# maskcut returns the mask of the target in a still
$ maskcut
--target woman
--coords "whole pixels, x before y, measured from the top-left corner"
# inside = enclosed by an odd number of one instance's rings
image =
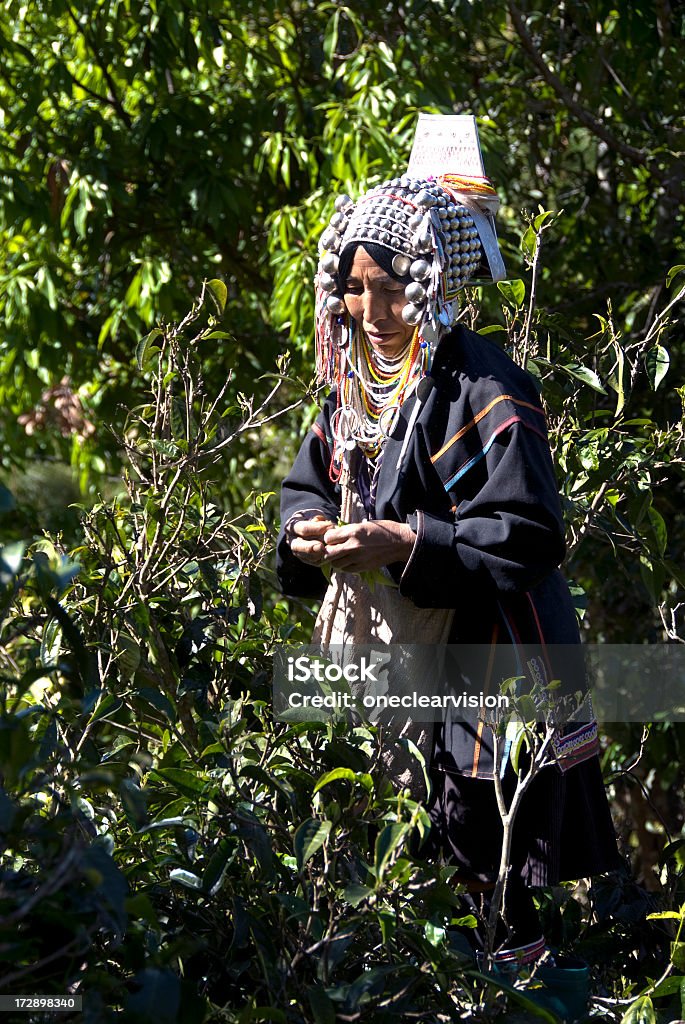
[[[336,200],[336,213],[323,237],[317,294],[317,364],[320,377],[334,385],[281,490],[283,530],[278,544],[278,572],[286,594],[324,597],[314,637],[327,643],[393,642],[510,645],[544,683],[559,674],[547,655],[547,644],[579,644],[574,608],[558,567],[564,555],[564,530],[542,408],[532,379],[491,342],[454,323],[456,296],[467,280],[488,275],[491,238],[481,199],[491,196],[489,184],[445,176],[435,179],[397,178],[371,190],[355,204],[346,195]],[[515,829],[507,903],[508,928],[502,930],[498,960],[529,963],[542,954],[544,942],[528,885],[550,884],[615,868],[615,841],[598,764],[595,722],[555,737],[556,766],[543,769],[526,796]],[[496,771],[511,788],[513,775],[506,750],[496,765],[486,723],[445,718],[432,738],[429,854],[448,856],[475,890],[491,888],[498,864],[502,831],[492,781]],[[369,588],[360,574],[380,571],[393,586]],[[541,658],[526,660],[526,644],[544,652]],[[322,567],[334,570],[328,586]]]

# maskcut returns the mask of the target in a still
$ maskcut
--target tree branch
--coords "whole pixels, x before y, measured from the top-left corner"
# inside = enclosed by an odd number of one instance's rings
[[[652,154],[647,151],[630,145],[618,138],[609,130],[604,122],[576,100],[572,92],[545,61],[535,44],[521,12],[513,1],[509,0],[508,7],[513,26],[521,42],[523,48],[547,84],[551,87],[573,116],[611,149],[621,155],[633,164],[646,167],[668,192],[682,197],[685,193],[679,183],[665,170],[660,170]]]

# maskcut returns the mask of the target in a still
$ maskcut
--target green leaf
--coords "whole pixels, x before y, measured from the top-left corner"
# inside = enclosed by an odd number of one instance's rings
[[[203,888],[202,880],[199,876],[185,869],[173,869],[170,873],[171,880],[191,889],[200,890]]]
[[[376,839],[375,850],[375,863],[376,877],[380,880],[387,865],[395,852],[400,846],[408,831],[408,826],[403,823],[394,823],[384,827]]]
[[[668,371],[670,363],[669,351],[657,344],[647,352],[645,361],[647,374],[652,388],[656,391]]]
[[[668,536],[666,524],[660,513],[651,505],[648,510],[648,515],[650,522],[656,541],[659,555],[663,558],[667,544]]]
[[[427,940],[433,947],[437,947],[443,944],[446,938],[446,930],[444,926],[437,925],[431,922],[427,922],[424,927],[424,933]]]
[[[334,781],[342,779],[354,783],[356,780],[356,773],[349,768],[339,767],[323,775],[317,782],[313,790],[314,795],[318,792],[325,786]]]
[[[340,10],[339,9],[334,12],[327,25],[324,33],[323,44],[323,50],[327,60],[331,62],[337,48],[338,38]]]
[[[654,561],[644,554],[640,554],[639,561],[640,574],[643,582],[654,605],[658,606],[660,601],[664,583],[664,570],[661,564]]]
[[[123,701],[112,693],[108,693],[98,705],[89,720],[88,724],[90,725],[99,720],[104,719],[116,713],[123,705]]]
[[[523,304],[525,296],[525,283],[521,279],[516,279],[511,281],[501,281],[497,282],[498,289],[508,303],[516,308],[520,308]]]
[[[521,754],[525,749],[527,753],[530,749],[530,741],[527,733],[525,729],[519,728],[513,741],[510,750],[510,759],[513,770],[518,776],[519,770],[519,762]]]
[[[368,898],[373,894],[374,890],[358,883],[350,883],[343,891],[343,898],[350,906],[355,907],[363,900]]]
[[[116,655],[118,664],[123,678],[130,679],[134,676],[141,663],[141,654],[140,643],[133,637],[125,633],[119,633],[116,642]]]
[[[169,698],[159,690],[152,687],[142,687],[136,691],[137,695],[153,707],[162,712],[171,722],[175,722],[177,717],[175,708]]]
[[[631,1005],[621,1019],[621,1024],[656,1024],[656,1018],[651,998],[648,996],[640,996]]]
[[[552,211],[546,211],[542,210],[534,219],[533,224],[535,230],[538,231],[542,227],[546,220],[554,215]]]
[[[526,260],[530,263],[532,263],[534,258],[536,243],[536,232],[533,226],[529,225],[521,239],[520,248]]]
[[[218,279],[213,279],[207,282],[207,288],[215,303],[220,314],[223,315],[225,308],[228,294],[226,286],[224,282]]]
[[[220,840],[205,869],[202,876],[202,886],[210,895],[214,895],[218,892],[222,885],[228,869],[235,857],[238,849],[238,843],[233,839],[225,838]]]
[[[588,385],[601,394],[607,394],[597,374],[592,370],[577,361],[565,364],[560,364],[560,367],[572,376]]]
[[[502,325],[498,324],[491,324],[479,329],[477,333],[480,335],[486,336],[491,334],[496,333],[506,332],[506,328]]]
[[[294,841],[294,850],[299,870],[302,870],[307,863],[324,844],[328,838],[332,825],[331,821],[322,821],[318,819],[311,818],[304,821],[295,832]]]
[[[318,1024],[335,1024],[336,1020],[336,1014],[334,1005],[322,986],[318,985],[309,989],[307,995],[315,1022]]]
[[[205,788],[206,780],[192,771],[176,768],[168,768],[160,767],[150,772],[150,778],[166,783],[183,795],[192,798],[197,797]]]
[[[675,278],[684,272],[685,272],[685,265],[675,265],[669,269],[666,278],[666,286],[669,287]]]
[[[122,781],[120,788],[120,796],[125,813],[131,827],[135,830],[142,828],[148,821],[146,794],[141,789],[133,779],[127,778]]]
[[[685,970],[685,942],[679,941],[675,941],[671,943],[670,950],[670,958],[673,965],[681,972]]]
[[[154,353],[161,350],[157,347],[153,347],[153,342],[158,338],[163,335],[163,331],[159,328],[155,328],[146,335],[138,344],[136,348],[136,357],[138,368],[143,371],[146,364]]]
[[[51,618],[44,626],[41,639],[40,654],[41,662],[47,667],[51,667],[55,665],[59,657],[61,647],[62,633],[62,629],[57,619]]]
[[[22,565],[26,545],[22,542],[17,542],[0,548],[0,585],[6,585],[12,582],[19,573]]]

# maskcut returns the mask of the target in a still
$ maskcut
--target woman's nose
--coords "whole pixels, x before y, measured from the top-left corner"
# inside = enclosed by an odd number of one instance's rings
[[[363,306],[364,318],[367,323],[374,323],[377,319],[382,319],[383,313],[383,305],[381,296],[379,296],[377,291],[373,289],[365,289],[363,296]]]

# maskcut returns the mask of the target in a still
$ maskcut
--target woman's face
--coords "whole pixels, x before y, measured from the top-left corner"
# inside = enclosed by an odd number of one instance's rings
[[[396,356],[403,350],[414,332],[414,328],[403,321],[401,313],[407,302],[405,295],[405,286],[383,270],[362,247],[358,245],[344,288],[344,303],[349,313],[365,332],[373,348],[386,357]]]

